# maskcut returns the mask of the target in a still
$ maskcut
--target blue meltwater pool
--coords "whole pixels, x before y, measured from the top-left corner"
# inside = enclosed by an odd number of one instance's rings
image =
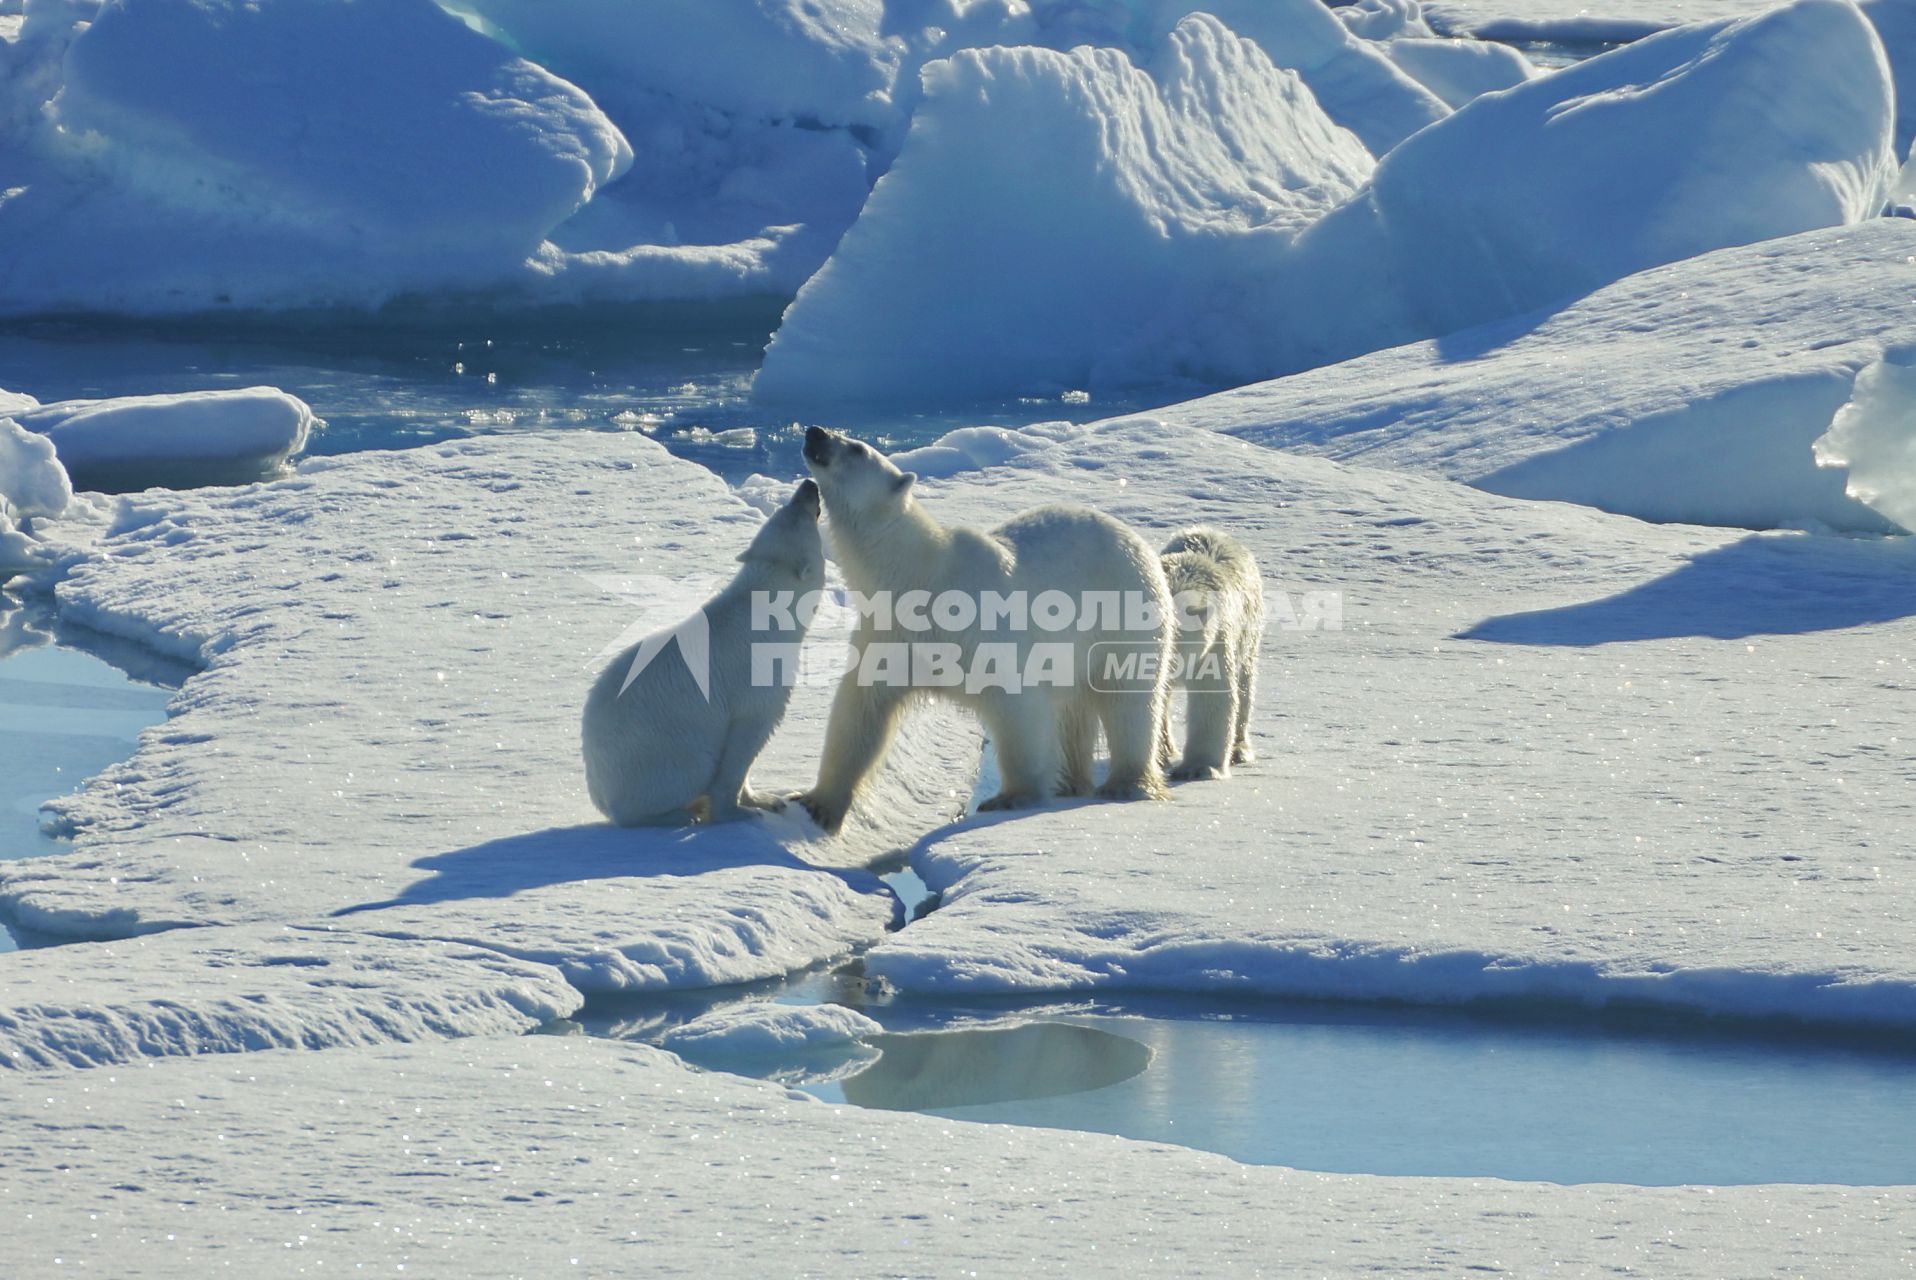
[[[136,679],[94,652],[71,646],[82,638],[63,634],[58,643],[47,625],[46,610],[0,594],[0,861],[64,852],[68,844],[46,828],[41,808],[47,801],[75,790],[89,777],[134,754],[141,730],[163,720],[173,675],[160,660],[129,661],[150,683]],[[0,951],[16,949],[19,939],[0,927]],[[111,641],[98,637],[100,651],[115,652]]]
[[[700,1012],[743,1000],[845,1004],[878,1021],[886,1031],[830,1060],[773,1063],[720,1059],[700,1065],[782,1080],[829,1102],[924,1112],[960,1120],[1108,1133],[1214,1151],[1242,1161],[1332,1172],[1650,1185],[1798,1182],[1867,1185],[1916,1183],[1916,1041],[1778,1025],[1738,1025],[1578,1010],[1474,1011],[1170,996],[1125,996],[1035,1004],[963,1003],[888,997],[857,976],[854,968],[763,987],[589,1007],[580,1020],[587,1033],[653,1041]]]

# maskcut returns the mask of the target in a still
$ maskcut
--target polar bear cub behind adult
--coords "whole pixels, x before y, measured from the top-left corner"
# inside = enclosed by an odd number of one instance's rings
[[[1229,774],[1229,765],[1253,760],[1248,734],[1263,627],[1262,577],[1251,553],[1235,538],[1209,527],[1192,527],[1176,533],[1163,549],[1163,565],[1179,618],[1177,682],[1188,690],[1185,745],[1182,758],[1169,772],[1173,779],[1217,778]],[[1173,755],[1167,726],[1162,753],[1168,762]]]
[[[584,708],[582,732],[588,791],[594,806],[620,826],[737,819],[748,809],[773,807],[780,801],[751,792],[747,773],[785,713],[808,609],[752,608],[755,595],[770,603],[786,592],[800,599],[823,588],[819,488],[807,478],[789,501],[765,522],[738,558],[741,567],[732,582],[686,623],[638,642],[613,659],[593,685]],[[703,632],[707,678],[703,690],[689,663],[700,661],[696,639]]]
[[[989,531],[941,525],[914,500],[912,476],[862,442],[816,427],[807,430],[804,452],[830,518],[833,547],[848,585],[868,600],[884,599],[890,608],[863,612],[852,642],[859,664],[842,678],[833,703],[816,785],[800,799],[828,832],[840,828],[860,785],[882,759],[899,716],[914,697],[935,696],[967,705],[980,716],[997,756],[1002,787],[982,808],[1011,809],[1093,790],[1092,761],[1100,727],[1109,747],[1109,769],[1099,794],[1109,798],[1164,798],[1165,792],[1157,747],[1166,703],[1160,674],[1172,656],[1173,618],[1159,556],[1126,525],[1088,508],[1059,505],[1034,508]],[[910,677],[874,679],[871,657],[888,652],[909,654]],[[958,678],[920,678],[918,657],[936,654]],[[1013,616],[986,618],[988,601],[1015,601]],[[994,662],[1016,680],[971,679]],[[1040,679],[1031,679],[1037,661],[1064,660]],[[1061,627],[1046,610],[1061,600],[1069,607]],[[1098,613],[1099,603],[1128,607]]]

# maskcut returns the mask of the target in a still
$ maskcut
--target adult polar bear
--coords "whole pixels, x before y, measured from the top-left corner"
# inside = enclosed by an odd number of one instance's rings
[[[883,599],[902,607],[862,610],[852,647],[860,659],[839,683],[815,788],[797,797],[825,830],[839,830],[861,784],[880,761],[899,717],[914,696],[941,696],[970,707],[980,716],[997,754],[1002,790],[980,808],[1007,809],[1041,803],[1053,795],[1090,793],[1097,730],[1102,725],[1111,760],[1100,797],[1164,799],[1166,793],[1157,749],[1167,702],[1162,675],[1172,658],[1177,629],[1160,557],[1144,540],[1116,520],[1087,508],[1052,504],[1025,512],[990,532],[942,526],[916,503],[912,490],[915,479],[868,445],[816,426],[806,432],[804,455],[822,495],[837,558],[849,586],[868,601]],[[982,646],[1015,647],[1017,673],[1028,672],[1035,648],[1068,655],[1070,669],[1054,682],[912,684],[912,680],[874,679],[864,658],[878,644],[912,653],[932,644],[956,653],[958,670],[979,670]],[[911,592],[932,600],[954,591],[980,606],[988,599],[1024,601],[1023,616],[985,618],[981,606],[966,625],[941,625],[936,608],[907,615],[902,603]],[[1063,592],[1077,609],[1063,628],[1045,629],[1029,605],[1043,594]]]

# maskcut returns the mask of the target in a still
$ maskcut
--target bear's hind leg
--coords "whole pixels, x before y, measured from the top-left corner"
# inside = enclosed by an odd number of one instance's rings
[[[1175,780],[1211,779],[1226,776],[1237,714],[1237,677],[1227,660],[1230,650],[1222,646],[1205,651],[1186,674],[1188,693],[1185,750],[1182,760],[1169,774]]]
[[[1059,722],[1063,762],[1057,793],[1062,796],[1085,796],[1091,794],[1095,783],[1094,770],[1098,720],[1095,708],[1086,697],[1080,696],[1067,704],[1062,711]]]
[[[1236,707],[1234,719],[1232,749],[1230,759],[1231,764],[1247,764],[1255,760],[1255,754],[1249,741],[1249,727],[1255,690],[1260,642],[1259,636],[1254,632],[1240,644],[1236,664]]]
[[[980,709],[998,759],[1001,790],[978,806],[981,812],[1028,807],[1044,803],[1056,791],[1064,764],[1061,736],[1061,716],[1052,699],[1035,690],[1005,697]]]
[[[1110,755],[1110,765],[1105,782],[1096,793],[1105,799],[1164,799],[1167,795],[1158,754],[1166,703],[1165,690],[1161,687],[1098,694],[1099,711]]]

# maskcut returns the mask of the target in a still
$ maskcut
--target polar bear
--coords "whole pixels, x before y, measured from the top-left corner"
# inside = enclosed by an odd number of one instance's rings
[[[1109,798],[1165,798],[1157,747],[1166,706],[1162,675],[1173,654],[1174,626],[1160,559],[1142,539],[1116,520],[1086,508],[1056,505],[1028,510],[990,532],[940,526],[913,498],[914,479],[873,448],[841,434],[813,426],[805,433],[804,456],[821,490],[835,553],[848,584],[865,603],[853,639],[854,664],[834,696],[817,783],[798,798],[827,832],[839,830],[862,782],[881,760],[899,716],[914,696],[944,696],[978,713],[997,754],[1003,786],[981,809],[1009,809],[1091,792],[1095,739],[1101,726],[1109,746],[1110,766],[1099,795]]]
[[[588,792],[595,807],[620,826],[737,820],[749,809],[778,807],[783,801],[751,792],[746,774],[785,713],[809,610],[783,607],[787,601],[815,598],[824,583],[819,487],[809,479],[761,527],[738,559],[742,566],[730,584],[683,625],[642,639],[610,662],[591,689],[583,712],[582,733]],[[691,663],[705,667],[703,688]],[[677,656],[664,652],[676,642]]]
[[[1263,626],[1262,578],[1252,554],[1237,539],[1209,527],[1192,527],[1176,533],[1163,549],[1163,565],[1178,615],[1178,656],[1172,680],[1188,689],[1185,745],[1182,758],[1169,772],[1174,780],[1226,777],[1230,765],[1253,760],[1248,733]],[[1160,752],[1167,763],[1175,756],[1167,724]]]

